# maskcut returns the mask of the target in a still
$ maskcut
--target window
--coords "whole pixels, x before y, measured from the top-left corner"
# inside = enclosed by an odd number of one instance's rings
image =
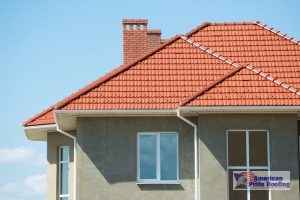
[[[69,198],[68,186],[69,184],[69,147],[67,146],[61,146],[63,147],[59,147],[59,199],[62,200],[68,200]]]
[[[268,131],[264,130],[231,130],[227,132],[227,166],[229,186],[229,200],[233,200],[237,199],[242,200],[251,200],[262,199],[267,200],[270,196],[270,191],[266,190],[233,190],[233,171],[270,171],[269,150],[269,135]]]
[[[178,170],[178,133],[138,133],[138,150],[137,165],[138,172],[137,179],[138,183],[150,183],[157,184],[178,183],[179,179]]]

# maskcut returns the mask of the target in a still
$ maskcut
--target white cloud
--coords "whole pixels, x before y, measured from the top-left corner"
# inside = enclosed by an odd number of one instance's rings
[[[44,154],[40,154],[37,156],[35,156],[34,161],[32,164],[36,165],[34,166],[39,166],[46,167],[46,160],[47,162],[46,154],[42,153]]]
[[[40,166],[45,166],[46,162],[46,156],[47,155],[36,152],[33,148],[27,147],[17,147],[13,148],[4,148],[0,149],[0,164],[22,163],[26,163],[31,165]]]
[[[43,200],[45,199],[46,189],[46,177],[45,173],[40,175],[35,175],[27,177],[25,180],[17,182],[7,183],[3,185],[0,186],[0,199],[11,200],[20,200],[18,199],[27,200],[33,200],[31,199],[39,200]]]
[[[24,147],[17,147],[15,148],[8,148],[0,149],[0,164],[10,163],[23,162],[32,159],[35,153],[33,149],[32,148]]]
[[[11,200],[33,200],[42,200],[46,199],[46,175],[43,174],[33,175],[18,181],[10,181],[9,174],[4,174],[0,176],[0,199]],[[4,168],[10,173],[14,173],[13,176],[15,178],[19,176],[15,174],[20,174],[21,171],[12,171],[18,169],[22,166],[27,170],[33,170],[31,171],[39,170],[46,167],[46,155],[44,152],[40,153],[39,151],[29,147],[16,147],[14,148],[4,148],[0,149],[0,169]]]
[[[38,175],[27,177],[26,181],[25,182],[26,186],[27,186],[33,190],[36,194],[45,194],[46,182],[46,175],[42,174],[44,175]]]

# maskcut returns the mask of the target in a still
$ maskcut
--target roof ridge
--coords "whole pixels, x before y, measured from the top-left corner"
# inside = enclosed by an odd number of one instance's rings
[[[187,37],[189,37],[195,33],[211,25],[214,26],[235,25],[257,25],[277,35],[295,43],[296,44],[300,45],[300,40],[297,40],[292,37],[289,36],[274,28],[262,23],[259,21],[253,21],[251,22],[205,22],[201,25],[197,27],[191,31],[184,35]]]
[[[190,39],[186,36],[181,36],[181,40],[182,39],[196,47],[202,50],[208,54],[213,56],[213,57],[217,58],[226,63],[236,68],[241,67],[238,64],[228,58],[223,56],[219,54],[207,47],[198,42],[193,41],[195,40]]]
[[[246,70],[247,69],[258,75],[259,75],[267,80],[268,80],[278,85],[291,92],[296,94],[296,95],[300,96],[300,90],[288,84],[281,81],[282,80],[277,79],[269,74],[262,72],[263,71],[249,64],[247,65],[246,66]],[[181,39],[185,40],[187,42],[200,49],[218,59],[236,68],[242,67],[238,64],[234,62],[236,61],[230,60],[230,59],[219,54],[207,47],[206,47],[198,42],[196,42],[193,40],[185,36],[181,36]]]
[[[188,37],[189,37],[195,33],[211,25],[211,23],[209,22],[205,22],[203,23],[199,26],[198,26],[189,32],[184,35]]]
[[[300,96],[300,90],[288,84],[281,81],[281,80],[274,77],[269,74],[263,72],[259,69],[254,67],[255,66],[247,65],[246,68],[247,69],[255,74],[259,75],[267,80],[268,80],[274,83],[279,86],[280,86],[289,91],[299,96]]]
[[[274,28],[260,22],[261,21],[256,21],[255,24],[275,34],[281,37],[283,37],[283,38],[293,42],[296,44],[300,45],[300,40],[296,40],[292,37],[288,36],[288,35],[283,33],[278,30],[277,30]]]
[[[258,22],[256,21],[252,21],[254,22],[205,22],[203,23],[199,26],[198,26],[189,32],[184,35],[187,37],[189,37],[199,31],[211,25],[215,26],[224,25],[254,25]]]
[[[198,97],[202,95],[206,92],[210,90],[216,86],[230,77],[234,75],[238,72],[246,67],[247,66],[239,66],[239,67],[232,70],[228,73],[223,76],[222,77],[211,84],[205,87],[205,88],[184,100],[180,105],[180,106],[184,106],[186,105],[197,98]]]
[[[249,21],[251,22],[212,22],[209,24],[216,26],[231,25],[254,25],[258,22],[256,21],[251,21],[253,22]]]

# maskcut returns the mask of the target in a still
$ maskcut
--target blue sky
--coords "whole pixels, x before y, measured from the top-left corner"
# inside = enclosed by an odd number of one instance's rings
[[[1,93],[0,104],[1,137],[0,144],[0,199],[13,200],[45,199],[46,149],[46,143],[28,141],[22,130],[22,122],[67,96],[116,67],[122,64],[122,35],[121,22],[123,18],[147,18],[149,22],[149,28],[161,28],[163,37],[168,38],[180,33],[185,33],[206,21],[214,22],[253,21],[259,20],[264,23],[300,40],[300,22],[299,13],[300,1],[292,0],[288,1],[276,0],[230,0],[198,1],[187,0],[183,1],[157,0],[148,1],[134,0],[119,1],[85,0],[0,0],[0,66],[1,70],[0,89]]]

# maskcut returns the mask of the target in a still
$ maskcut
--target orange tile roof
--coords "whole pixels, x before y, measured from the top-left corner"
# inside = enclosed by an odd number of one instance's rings
[[[300,105],[300,99],[298,95],[296,95],[277,84],[271,81],[266,81],[266,79],[250,70],[245,67],[237,68],[235,72],[223,80],[217,83],[212,87],[203,90],[201,94],[197,94],[183,105],[181,106],[253,106],[255,102],[255,106],[281,106]]]
[[[70,110],[143,110],[174,109],[180,106],[262,106],[300,105],[300,91],[297,90],[300,86],[300,47],[299,42],[280,33],[258,22],[252,23],[205,23],[183,36],[176,36],[140,58],[125,66],[121,66],[38,115],[27,121],[22,125],[30,126],[54,123],[53,114],[53,109]]]
[[[281,81],[292,84],[295,88],[300,88],[300,72],[299,68],[300,64],[300,42],[293,39],[273,29],[258,22],[249,23],[214,23],[204,28],[200,28],[189,35],[189,38],[196,42],[200,42],[204,46],[208,47],[219,54],[241,64],[247,64],[249,63],[264,72],[281,79]]]
[[[45,125],[54,124],[54,117],[53,110],[55,109],[55,105],[52,106],[45,110],[23,123],[23,126],[28,126]]]

